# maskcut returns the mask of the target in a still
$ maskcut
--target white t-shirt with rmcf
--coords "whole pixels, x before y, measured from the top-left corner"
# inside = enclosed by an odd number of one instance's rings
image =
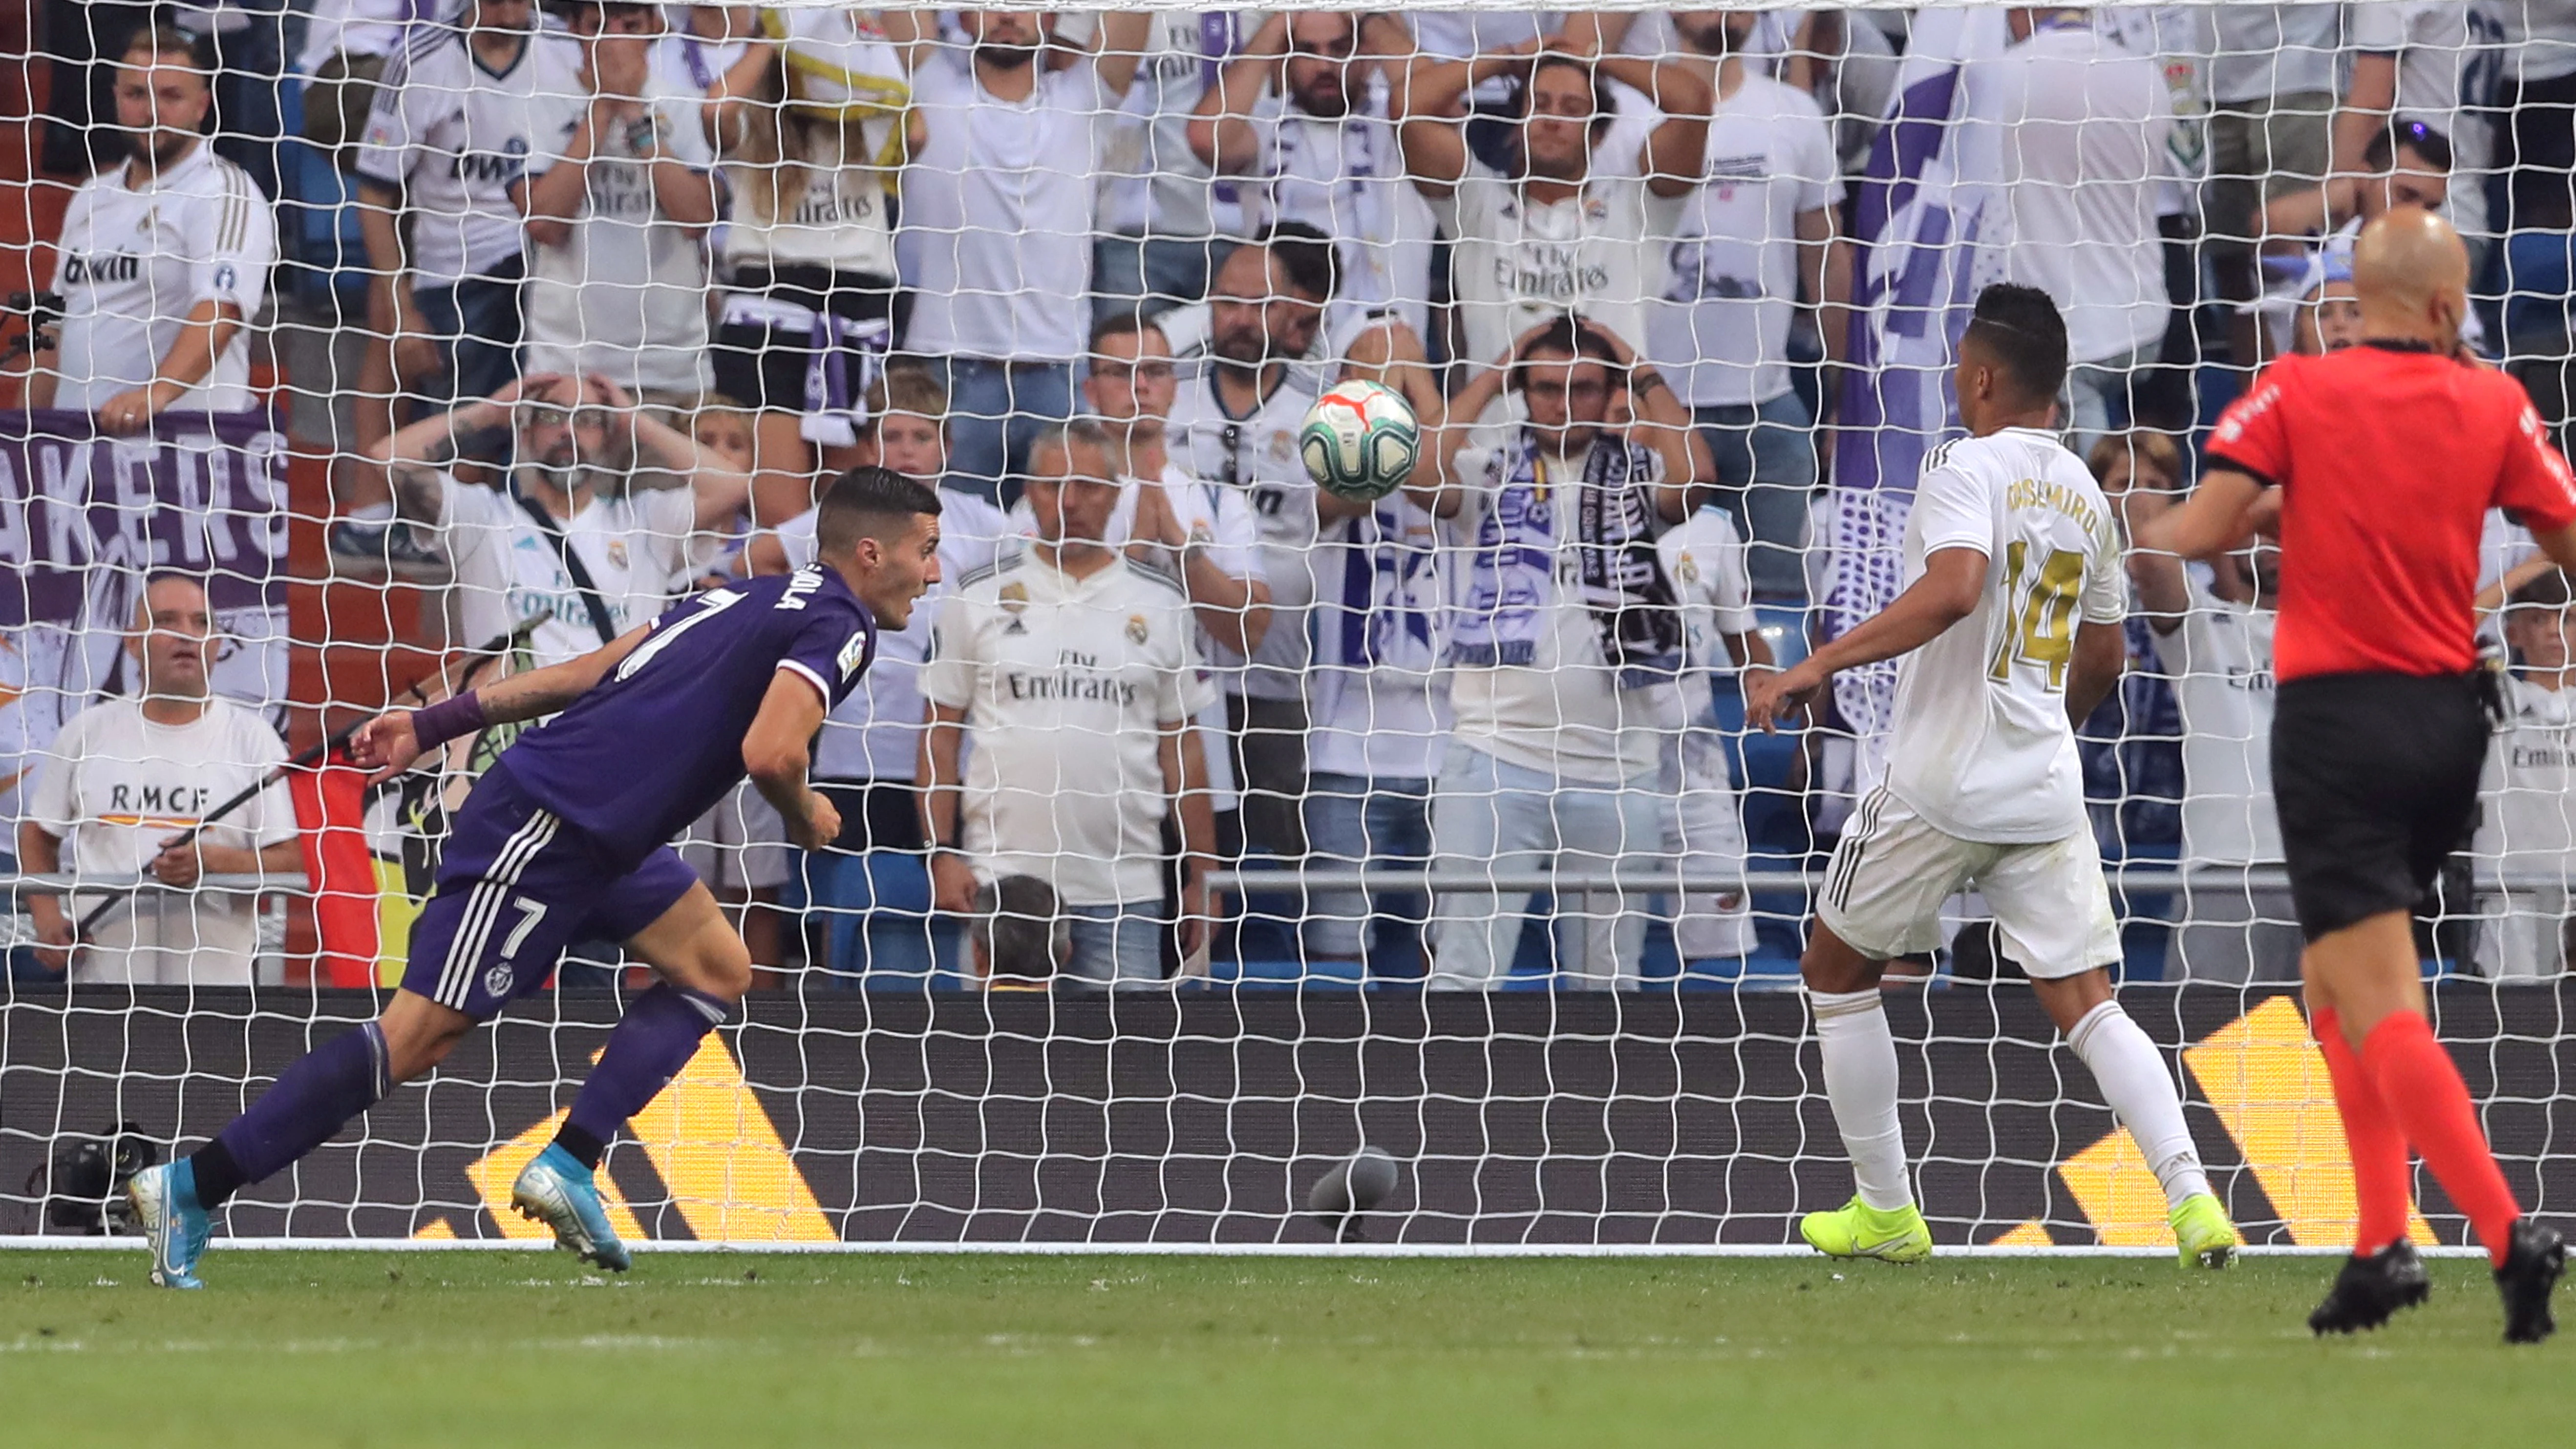
[[[1886,787],[1936,828],[1959,839],[1998,843],[2038,843],[2059,840],[2085,827],[2079,756],[2064,700],[2078,622],[2118,624],[2125,616],[2126,588],[2111,510],[2085,466],[2049,433],[2012,427],[1985,437],[1953,440],[1928,454],[1906,527],[1902,581],[1907,588],[1925,576],[1928,556],[1945,549],[1974,548],[1987,558],[1986,582],[1975,611],[1900,662]]]
[[[2189,583],[2190,609],[2172,633],[2158,635],[2157,649],[2172,678],[2185,730],[2181,747],[2186,792],[2182,807],[2182,846],[2187,862],[2223,865],[2270,863],[2283,860],[2278,820],[2272,798],[2269,748],[2275,705],[2273,638],[2277,620],[2276,610],[2219,600],[2196,578]]]
[[[262,779],[289,754],[274,730],[250,708],[216,697],[193,724],[153,724],[134,700],[112,700],[89,707],[66,724],[41,759],[27,818],[63,843],[63,870],[78,876],[128,881],[142,874],[168,837],[198,825],[206,813]],[[251,984],[257,932],[255,899],[248,895],[200,890],[192,893],[144,892],[100,921],[75,960],[79,980],[171,984]],[[297,826],[290,792],[280,781],[212,824],[198,838],[208,846],[255,850],[294,839]],[[87,914],[104,896],[76,893],[66,903],[73,920]]]
[[[1760,626],[1752,607],[1745,545],[1730,516],[1719,506],[1708,503],[1681,524],[1666,531],[1657,544],[1663,567],[1680,605],[1687,670],[1681,683],[1689,720],[1705,722],[1712,700],[1712,672],[1734,672],[1735,666],[1724,641],[1727,636],[1750,634]]]
[[[1748,74],[1734,92],[1719,101],[1707,140],[1703,178],[1678,201],[1654,204],[1656,213],[1670,222],[1652,229],[1659,262],[1656,298],[1646,308],[1645,350],[1684,401],[1693,406],[1749,406],[1780,396],[1792,387],[1786,346],[1798,295],[1798,216],[1838,204],[1844,195],[1831,131],[1818,105],[1809,96],[1765,76]]]
[[[230,302],[244,320],[202,381],[172,404],[171,411],[237,412],[249,407],[249,321],[258,315],[278,249],[271,206],[247,173],[199,141],[177,165],[129,186],[129,165],[113,165],[79,186],[65,213],[53,286],[65,302],[59,337],[56,408],[92,411],[116,395],[150,384],[193,310],[203,301]]]
[[[1173,803],[1160,767],[1163,730],[1194,719],[1208,704],[1209,689],[1199,678],[1194,619],[1177,582],[1113,555],[1104,568],[1078,579],[1020,546],[942,601],[922,690],[934,705],[963,711],[972,753],[966,762],[960,845],[984,880],[1023,873],[1045,879],[1068,906],[1099,906],[1159,900],[1162,888],[1162,823]]]

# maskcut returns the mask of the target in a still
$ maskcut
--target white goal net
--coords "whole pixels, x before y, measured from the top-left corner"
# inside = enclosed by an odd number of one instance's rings
[[[122,1232],[121,1175],[206,1141],[306,1050],[372,1016],[399,985],[452,821],[527,725],[492,726],[377,784],[341,748],[360,720],[582,657],[702,592],[815,565],[819,491],[870,464],[938,488],[940,574],[811,746],[839,836],[807,850],[747,783],[676,843],[749,946],[753,989],[606,1158],[611,1218],[631,1238],[752,1243],[1780,1245],[1849,1190],[1797,972],[1827,859],[1885,769],[1893,668],[1850,671],[1778,734],[1747,727],[1742,687],[1887,605],[1923,459],[1958,431],[1953,348],[1980,288],[2013,280],[2057,302],[2071,360],[2057,422],[2129,533],[2191,491],[2209,427],[2269,359],[2353,344],[2352,236],[2390,207],[2439,208],[2472,254],[2471,346],[2564,427],[2576,276],[2576,4],[2553,1],[2001,8],[946,11],[574,0],[0,0],[0,339],[0,954],[0,1236]],[[2255,1244],[2343,1246],[2354,1210],[2338,1121],[2295,989],[2299,949],[2269,791],[2274,553],[2201,563],[2128,552],[2128,669],[2079,730],[2085,809],[2119,912],[2122,999],[2168,1057],[2220,1194]],[[2568,1015],[2576,668],[2567,581],[2499,514],[2486,540],[2484,636],[2510,673],[2479,815],[2418,926],[2434,1011],[2518,1194],[2545,1215],[2576,1201]],[[2165,1199],[1971,894],[1940,906],[1940,945],[1890,977],[1908,1146],[1934,1233],[1948,1244],[2165,1246]],[[648,968],[593,931],[435,1071],[230,1207],[236,1237],[475,1240],[538,1235],[507,1203]],[[1366,379],[1411,407],[1422,462],[1372,499],[1316,486],[1299,439],[1317,397]],[[1309,1200],[1364,1145],[1396,1160],[1393,1191],[1346,1223]],[[2463,1242],[2464,1224],[2425,1178],[2419,1241]],[[597,771],[610,792],[671,742],[639,737]]]

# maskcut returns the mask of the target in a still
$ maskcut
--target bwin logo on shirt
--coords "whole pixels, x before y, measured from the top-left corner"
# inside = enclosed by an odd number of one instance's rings
[[[112,253],[101,256],[71,256],[65,260],[63,280],[65,286],[75,286],[136,281],[140,273],[141,257],[131,253]]]

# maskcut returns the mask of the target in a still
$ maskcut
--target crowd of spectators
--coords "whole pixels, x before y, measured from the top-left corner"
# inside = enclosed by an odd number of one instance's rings
[[[64,301],[19,396],[136,435],[162,414],[250,407],[255,367],[318,402],[302,432],[331,453],[333,570],[443,584],[454,643],[502,639],[518,668],[571,658],[724,579],[809,564],[817,483],[874,462],[938,485],[944,582],[825,730],[815,765],[845,824],[831,851],[797,852],[748,790],[702,820],[688,848],[772,970],[810,964],[847,981],[1159,980],[1266,955],[1348,979],[1635,986],[1654,950],[1722,975],[1787,942],[1797,903],[1728,886],[1747,867],[1804,868],[1855,789],[1851,751],[1750,745],[1736,728],[1736,676],[1800,653],[1822,619],[1815,581],[1842,401],[1871,385],[1856,333],[1939,313],[1857,261],[1889,203],[1867,198],[1917,24],[1905,9],[1671,12],[908,11],[588,0],[315,0],[303,6],[95,7],[77,64],[57,63],[53,163],[81,177],[41,282]],[[2441,208],[2470,240],[2483,300],[2465,341],[2554,400],[2567,354],[2576,0],[2010,9],[1949,97],[1958,171],[1990,178],[1978,268],[2047,290],[2067,315],[2074,364],[2060,421],[2133,528],[2190,487],[2196,429],[2271,355],[2355,345],[2349,239],[2388,207]],[[2134,555],[2131,678],[2082,732],[2106,855],[2189,868],[2175,898],[2133,896],[2132,969],[2230,982],[2289,979],[2296,960],[2266,780],[2274,558],[2264,547],[2211,568]],[[160,876],[285,867],[271,807],[165,852],[180,805],[132,804],[183,761],[194,800],[274,763],[276,737],[204,690],[204,599],[175,577],[148,589],[134,644],[144,694],[79,715],[10,796],[21,867]],[[2459,969],[2523,978],[2566,969],[2576,857],[2568,588],[2499,517],[2486,580],[2510,698],[2474,859],[2489,878]],[[1372,505],[1312,485],[1295,434],[1322,389],[1355,376],[1397,387],[1422,420],[1425,461],[1404,489]],[[237,979],[250,954],[237,904],[213,901],[193,931],[90,939],[80,970],[127,979]],[[471,739],[379,804],[379,850],[427,844],[502,737]],[[1494,889],[1304,888],[1293,872],[1358,867],[1491,875]],[[272,284],[322,233],[348,240],[313,288]],[[40,900],[31,925],[48,968],[66,960],[63,908]],[[1282,887],[1214,897],[1213,872],[1278,868]],[[1525,878],[1552,867],[1594,878],[1550,897]],[[238,99],[269,54],[269,105]]]

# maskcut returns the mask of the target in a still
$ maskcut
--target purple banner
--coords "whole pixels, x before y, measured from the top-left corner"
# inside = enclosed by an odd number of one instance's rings
[[[217,612],[283,609],[285,600],[287,442],[267,411],[224,415],[163,416],[147,437],[111,438],[98,433],[90,414],[75,412],[0,412],[0,629],[42,623],[122,631],[125,622],[106,601],[126,599],[145,575],[164,569],[201,577]]]

